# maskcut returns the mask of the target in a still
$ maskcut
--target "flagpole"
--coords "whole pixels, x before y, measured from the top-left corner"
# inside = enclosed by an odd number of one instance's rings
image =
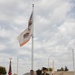
[[[10,62],[12,59],[13,58],[9,58]]]
[[[32,50],[31,63],[31,68],[33,71],[34,64],[33,66],[34,61],[33,63],[34,59],[34,22],[31,23],[33,24],[32,27]],[[34,14],[34,5],[34,4],[32,4],[32,9]],[[31,19],[33,20],[31,21],[34,21],[34,18]],[[35,16],[33,14],[33,17]]]
[[[9,68],[8,75],[12,75],[11,66],[11,62],[12,58],[9,58],[10,62]]]

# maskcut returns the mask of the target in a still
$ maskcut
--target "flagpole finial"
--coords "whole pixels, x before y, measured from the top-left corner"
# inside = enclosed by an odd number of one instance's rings
[[[12,59],[13,58],[9,58],[11,62]]]
[[[32,7],[34,7],[34,4],[32,4]]]

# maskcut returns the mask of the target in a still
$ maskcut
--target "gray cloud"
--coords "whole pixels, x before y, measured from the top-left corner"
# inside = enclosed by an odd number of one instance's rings
[[[75,10],[75,4],[74,0],[51,0],[53,1],[47,0],[37,0],[39,1],[35,2],[34,17],[34,70],[39,69],[37,68],[42,68],[42,66],[44,66],[48,67],[48,58],[50,58],[50,67],[52,67],[52,62],[54,59],[55,63],[55,70],[61,67],[65,67],[66,66],[71,70],[73,70],[72,63],[72,51],[70,50],[74,49],[75,39],[75,16],[74,18],[75,13],[74,8]],[[8,71],[8,65],[7,67],[9,61],[9,57],[12,57],[12,67],[13,73],[16,73],[17,67],[17,57],[19,57],[19,75],[28,72],[31,68],[31,40],[25,45],[22,47],[20,47],[17,40],[17,36],[26,28],[27,28],[28,22],[28,20],[30,16],[32,9],[32,1],[28,0],[27,1],[23,0],[17,0],[19,1],[11,0],[0,0],[0,33],[1,31],[0,36],[0,57],[2,57],[1,62],[5,62],[0,64],[3,65],[7,68]],[[21,68],[23,69],[20,69]]]

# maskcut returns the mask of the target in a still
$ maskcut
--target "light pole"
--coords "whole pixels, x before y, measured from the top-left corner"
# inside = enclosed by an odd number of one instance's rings
[[[18,64],[19,58],[17,56],[17,75],[18,75]]]
[[[74,70],[75,72],[74,64],[74,49],[72,49],[73,61],[73,72]],[[74,71],[74,75],[75,75],[75,73]]]
[[[48,72],[49,70],[49,57],[48,59]]]

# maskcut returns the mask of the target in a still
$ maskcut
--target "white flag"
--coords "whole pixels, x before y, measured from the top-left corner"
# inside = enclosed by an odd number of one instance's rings
[[[33,18],[33,10],[32,12],[29,19],[28,24],[28,28],[23,31],[18,37],[18,39],[20,46],[22,46],[27,43],[30,39],[32,35],[32,26],[33,20],[32,22]]]
[[[20,46],[22,46],[27,43],[30,39],[32,35],[32,31],[27,28],[28,29],[26,29],[19,35],[17,39],[18,39]]]

